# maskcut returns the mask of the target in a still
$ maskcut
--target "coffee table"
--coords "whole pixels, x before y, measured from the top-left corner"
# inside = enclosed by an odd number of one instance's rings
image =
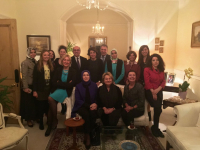
[[[73,129],[73,145],[67,150],[79,150],[76,142],[76,127],[82,126],[85,122],[83,119],[78,120],[78,121],[71,119],[73,118],[68,118],[70,119],[65,120],[66,130],[66,134],[68,137],[69,133],[69,127],[72,127]]]
[[[138,131],[137,129],[131,130],[130,130],[125,127],[103,127],[101,132],[100,135],[101,144],[100,146],[101,150],[116,150],[120,149],[119,146],[120,143],[125,140],[130,140],[135,142],[139,142],[137,141],[141,140],[139,136]],[[139,146],[137,150],[141,149],[140,148]]]

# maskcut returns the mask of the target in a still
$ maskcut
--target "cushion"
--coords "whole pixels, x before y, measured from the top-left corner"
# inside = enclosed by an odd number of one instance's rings
[[[179,148],[181,150],[200,150],[200,128],[198,127],[188,127],[172,126],[168,126],[167,129],[167,134]]]
[[[0,149],[2,149],[9,146],[15,145],[17,143],[21,140],[22,140],[25,135],[28,134],[28,130],[23,128],[15,127],[7,127],[3,129],[0,129]]]

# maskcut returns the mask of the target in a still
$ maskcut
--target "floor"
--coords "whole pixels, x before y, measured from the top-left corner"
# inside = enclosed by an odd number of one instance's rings
[[[25,121],[23,126],[29,130],[29,139],[28,146],[29,150],[45,150],[46,147],[51,136],[47,137],[44,136],[45,132],[46,128],[47,130],[47,125],[45,125],[45,130],[39,130],[39,126],[36,122],[33,128],[28,127]],[[164,108],[160,118],[160,128],[165,128],[165,126],[173,125],[176,119],[174,116],[173,108],[169,108],[169,107],[165,109]],[[65,118],[65,116],[60,114],[58,114],[58,118],[59,122],[58,124],[58,128],[65,128],[64,122]],[[13,150],[25,150],[25,140],[23,140],[19,145],[12,149]],[[164,147],[166,147],[166,139],[164,138],[158,138]],[[173,96],[175,95],[173,93],[172,95],[166,92],[164,94],[164,98],[167,98]],[[151,127],[151,122],[150,125]],[[164,127],[163,125],[164,123]],[[9,124],[8,126],[10,126]],[[46,123],[46,120],[45,121]]]

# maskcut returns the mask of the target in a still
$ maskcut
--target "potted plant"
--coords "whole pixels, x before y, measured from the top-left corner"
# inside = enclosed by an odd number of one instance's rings
[[[75,45],[76,44],[69,41],[67,41],[67,50],[68,56],[69,54],[72,58],[73,54],[73,48]]]
[[[193,70],[190,68],[184,70],[185,74],[184,75],[184,79],[182,80],[184,80],[183,84],[179,84],[179,95],[182,99],[186,99],[187,91],[188,88],[190,84],[189,83],[188,84],[189,80],[193,74]],[[185,81],[185,75],[188,79],[188,81]]]
[[[9,93],[10,87],[11,86],[3,85],[1,84],[7,77],[0,79],[0,102],[2,105],[4,109],[6,109],[11,110],[12,108],[13,101],[11,101],[9,97],[10,91]]]

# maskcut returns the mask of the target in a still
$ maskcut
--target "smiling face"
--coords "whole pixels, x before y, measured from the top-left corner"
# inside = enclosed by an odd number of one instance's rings
[[[54,53],[51,51],[49,51],[50,57],[51,59],[54,58]]]
[[[81,53],[80,47],[76,46],[73,48],[73,53],[75,57],[79,57],[80,55],[80,51]]]
[[[116,59],[117,57],[117,52],[113,50],[112,52],[111,50],[111,55],[113,59]]]
[[[141,54],[144,56],[142,57],[146,57],[148,55],[149,51],[147,48],[148,47],[144,47],[142,51],[141,50]]]
[[[134,72],[129,72],[127,79],[130,81],[128,82],[135,82],[136,80],[136,73]]]
[[[135,61],[136,57],[132,52],[130,56],[129,57],[130,62],[131,61]]]
[[[88,82],[90,78],[89,73],[88,72],[84,72],[83,75],[83,81]]]
[[[90,50],[90,55],[91,59],[96,59],[96,52],[92,50]]]
[[[35,58],[36,54],[36,51],[35,50],[31,50],[29,55],[31,59],[32,58]]]
[[[108,50],[106,46],[101,46],[100,53],[101,51],[101,55],[105,56],[106,55]]]
[[[106,86],[110,86],[111,85],[113,81],[111,77],[109,75],[105,75],[104,79],[104,83]]]
[[[43,61],[47,61],[46,62],[50,59],[49,52],[44,52],[42,56]]]
[[[59,52],[60,58],[62,58],[66,53],[65,49],[61,49]]]
[[[153,57],[152,60],[152,65],[156,70],[159,64],[159,61],[157,57]]]
[[[63,63],[63,67],[69,67],[71,63],[70,59],[68,58],[70,57],[65,57],[62,62]]]

